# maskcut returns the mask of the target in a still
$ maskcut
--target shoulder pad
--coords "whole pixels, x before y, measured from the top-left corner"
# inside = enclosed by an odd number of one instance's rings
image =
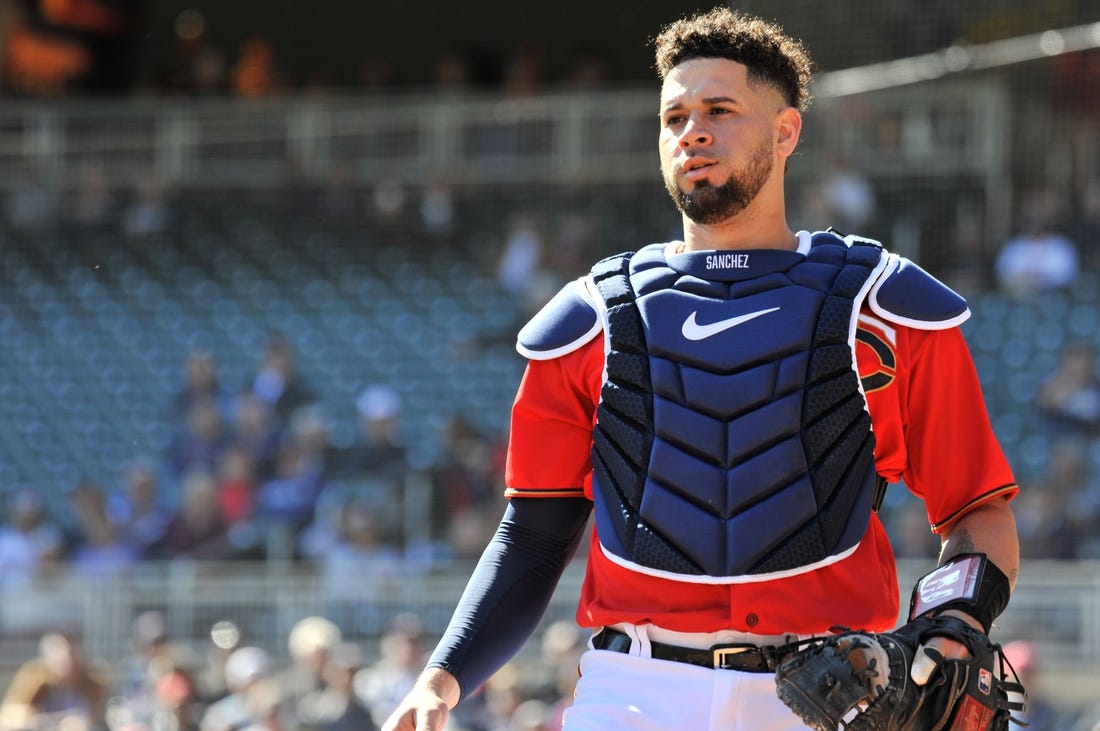
[[[522,355],[531,360],[546,360],[561,356],[577,349],[589,341],[603,328],[595,306],[588,293],[583,278],[567,283],[520,331],[517,338],[516,349]]]
[[[829,232],[841,237],[845,243],[849,246],[859,245],[875,247],[881,249],[883,248],[883,244],[875,239],[853,235],[842,235],[834,230],[830,229]]]
[[[965,299],[912,261],[894,254],[888,254],[890,260],[869,294],[868,304],[874,312],[885,319],[901,325],[927,330],[946,329],[960,325],[968,319],[971,314]]]

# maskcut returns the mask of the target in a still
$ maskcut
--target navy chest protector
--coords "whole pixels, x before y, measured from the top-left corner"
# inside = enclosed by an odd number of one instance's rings
[[[880,245],[819,232],[806,254],[784,251],[666,253],[666,246],[654,245],[597,263],[591,276],[606,335],[606,374],[594,432],[593,489],[597,530],[609,558],[636,571],[694,582],[752,581],[811,570],[844,557],[854,550],[866,531],[879,482],[874,465],[874,437],[855,365],[854,338],[859,309],[885,263]]]

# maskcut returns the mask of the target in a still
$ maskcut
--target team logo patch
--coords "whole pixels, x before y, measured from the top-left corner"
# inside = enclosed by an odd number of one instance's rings
[[[874,353],[874,357],[863,361],[865,369],[870,364],[871,371],[860,373],[863,389],[866,394],[886,387],[893,383],[896,376],[896,356],[893,346],[879,333],[862,325],[856,331],[857,348],[861,343]]]

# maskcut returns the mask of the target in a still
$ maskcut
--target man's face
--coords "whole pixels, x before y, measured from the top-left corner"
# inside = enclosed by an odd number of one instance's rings
[[[691,220],[699,224],[713,225],[733,217],[748,207],[771,177],[776,161],[772,121],[784,105],[778,92],[760,85],[749,86],[745,66],[731,60],[718,58],[696,58],[678,65],[667,76],[662,88],[660,150],[665,186],[679,209]]]

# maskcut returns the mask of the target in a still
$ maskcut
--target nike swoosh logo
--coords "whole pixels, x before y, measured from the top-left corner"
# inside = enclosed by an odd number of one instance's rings
[[[779,306],[741,315],[702,326],[696,322],[697,311],[693,311],[685,321],[682,327],[682,334],[686,339],[694,341],[702,340],[766,314],[779,310]]]

